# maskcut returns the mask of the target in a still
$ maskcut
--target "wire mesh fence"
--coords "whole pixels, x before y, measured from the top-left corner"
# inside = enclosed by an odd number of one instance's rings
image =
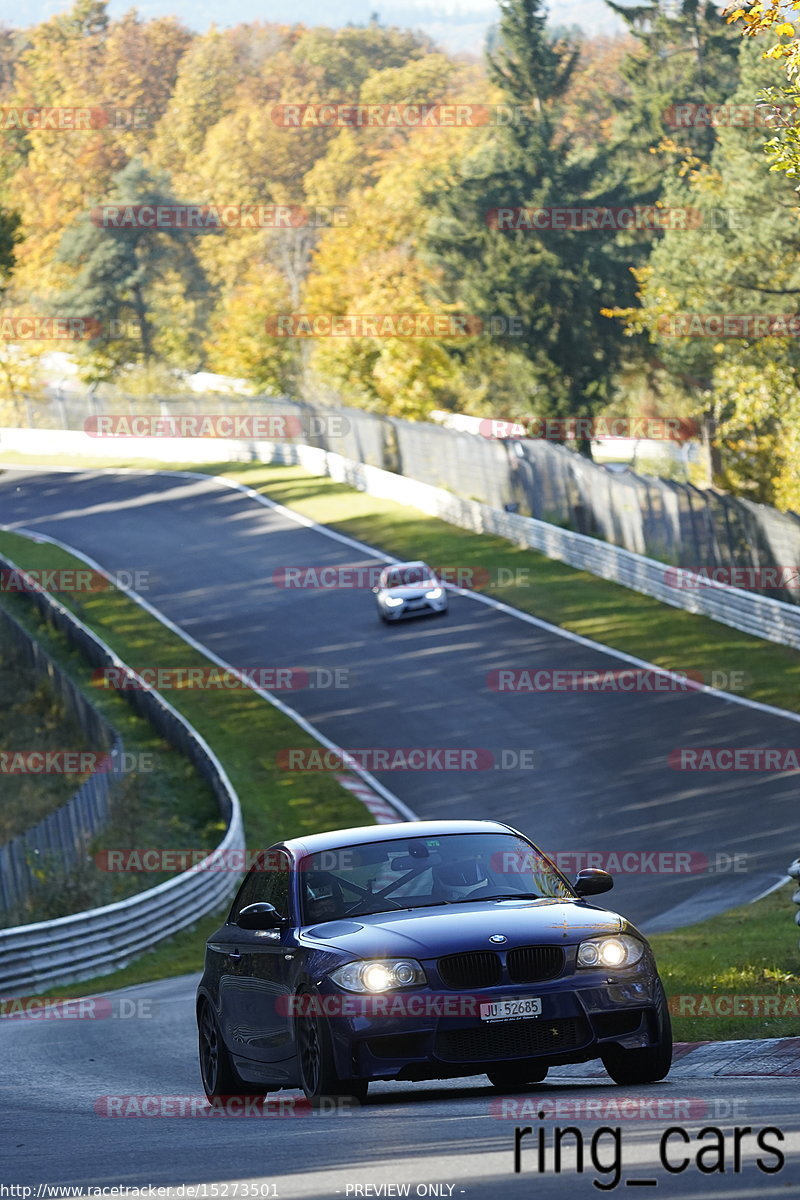
[[[91,840],[108,824],[112,792],[121,777],[121,766],[124,747],[119,733],[89,702],[69,677],[42,649],[27,630],[0,608],[0,620],[19,657],[49,681],[49,686],[75,720],[91,745],[106,752],[108,757],[101,770],[94,770],[70,799],[30,828],[0,847],[0,908],[9,913],[20,908],[45,876],[57,871],[60,875],[73,870],[85,857]]]
[[[119,762],[124,754],[122,743],[116,732],[90,704],[72,682],[41,650],[25,630],[1,609],[2,618],[19,631],[20,646],[51,675],[56,689],[76,714],[87,734],[94,740],[106,739],[112,759],[111,770],[92,776],[64,808],[70,810],[59,817],[60,810],[25,835],[23,844],[10,850],[7,859],[0,857],[0,895],[6,908],[19,902],[35,884],[36,859],[44,853],[64,853],[64,863],[74,865],[85,852],[92,835],[100,830],[108,819],[110,790],[120,778]],[[230,784],[220,774],[217,764],[191,728],[155,691],[143,688],[122,688],[119,693],[172,746],[186,757],[212,789],[226,827],[230,826],[234,816]],[[38,610],[43,619],[64,635],[70,645],[79,650],[91,666],[128,670],[91,631],[74,619],[71,613],[44,591],[31,590],[22,593]],[[19,568],[11,560],[0,557],[0,570],[17,572]]]
[[[304,433],[292,439],[450,491],[454,495],[543,520],[672,565],[709,574],[734,567],[747,569],[735,585],[784,602],[800,603],[800,516],[684,482],[643,475],[630,470],[613,471],[578,455],[568,447],[541,439],[494,439],[425,422],[414,422],[357,409],[296,401],[284,397],[196,396],[179,398],[69,395],[45,404],[24,403],[19,418],[29,428],[85,429],[87,418],[124,413],[180,416],[189,413],[294,416]],[[124,440],[111,439],[109,453],[124,444]]]

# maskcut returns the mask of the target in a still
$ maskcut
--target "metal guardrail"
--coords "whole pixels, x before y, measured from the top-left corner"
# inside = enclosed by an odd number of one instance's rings
[[[703,615],[755,636],[800,650],[800,607],[722,584],[644,556],[537,519],[503,511],[435,487],[313,447],[287,444],[273,447],[271,460],[289,464],[297,464],[314,473],[326,475],[367,493],[413,507],[470,531],[497,535],[512,542],[690,612]],[[700,586],[689,586],[693,578]]]
[[[0,620],[12,639],[16,650],[39,674],[49,679],[51,687],[77,721],[83,733],[108,755],[105,769],[94,771],[68,800],[35,824],[0,847],[0,908],[7,913],[24,904],[39,882],[32,866],[55,863],[65,871],[73,869],[85,854],[91,838],[107,824],[113,787],[121,777],[120,756],[125,749],[118,732],[86,698],[69,677],[42,649],[25,628],[0,608]]]
[[[180,396],[131,397],[105,384],[91,395],[74,392],[40,403],[17,403],[6,408],[28,426],[27,432],[51,440],[54,453],[62,453],[59,430],[82,431],[82,453],[118,452],[120,441],[109,441],[108,423],[100,434],[98,423],[117,414],[144,420],[226,414],[232,425],[221,436],[230,440],[234,416],[258,418],[262,430],[269,428],[269,416],[276,417],[285,433],[262,432],[261,436],[301,441],[344,457],[412,478],[500,510],[513,503],[515,511],[661,561],[706,570],[744,568],[735,585],[784,602],[800,605],[800,516],[717,490],[631,471],[613,472],[544,437],[495,437],[493,433],[511,433],[511,424],[450,415],[459,425],[408,420],[335,403],[294,400],[287,396],[252,396],[193,393]],[[202,438],[176,437],[183,453],[171,461],[193,461]],[[227,454],[247,459],[248,434],[245,420],[236,453],[228,440]],[[145,457],[154,437],[123,437],[126,453],[138,439]],[[14,449],[14,430],[1,430],[2,441]],[[661,422],[662,445],[676,445],[663,439],[666,428]],[[522,418],[516,432],[525,432]]]
[[[800,906],[800,857],[797,857],[789,867],[787,872],[791,879],[793,879],[798,886],[793,894],[792,899],[795,904]],[[800,907],[795,914],[795,923],[800,926]]]
[[[171,462],[259,461],[301,465],[311,473],[328,476],[363,491],[409,505],[470,531],[491,533],[681,609],[700,614],[758,637],[800,650],[800,607],[718,582],[711,578],[695,576],[699,586],[691,586],[691,572],[599,539],[562,528],[547,521],[502,510],[476,500],[459,497],[452,492],[312,445],[229,439],[128,438],[125,444],[128,455]],[[108,446],[75,431],[0,429],[0,447],[25,453],[55,453],[108,454]]]
[[[110,647],[46,592],[24,593],[39,610],[93,665],[127,673],[138,686],[124,689],[121,694],[177,749],[186,755],[213,789],[228,830],[219,845],[195,867],[155,887],[118,902],[61,918],[0,930],[0,995],[11,997],[96,976],[123,967],[138,954],[221,906],[238,883],[239,875],[229,870],[213,869],[214,856],[244,851],[245,841],[239,800],[225,771],[207,743],[188,721],[114,654]],[[0,568],[17,571],[17,565],[4,556],[0,558]]]

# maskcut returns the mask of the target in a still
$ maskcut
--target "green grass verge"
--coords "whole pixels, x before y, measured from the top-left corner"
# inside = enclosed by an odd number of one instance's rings
[[[187,718],[218,755],[241,801],[248,849],[262,848],[284,838],[321,830],[373,823],[370,815],[360,802],[327,774],[300,775],[281,771],[276,764],[277,751],[287,746],[315,747],[315,740],[252,690],[179,689],[166,693],[167,700]],[[162,668],[201,668],[215,665],[117,589],[77,595],[63,593],[57,598],[111,646],[127,665],[139,670],[157,664]],[[0,549],[22,568],[73,568],[84,565],[72,555],[46,543],[36,543],[15,533],[0,533]],[[154,979],[177,973],[168,950],[159,949],[143,957],[134,967],[137,980]],[[203,934],[179,934],[179,943],[196,962],[202,959]],[[24,597],[7,595],[2,600],[28,621],[34,621],[34,608]],[[92,702],[114,701],[124,713],[128,706],[121,697],[97,687],[91,694]],[[117,974],[81,985],[82,993],[93,983],[103,987],[116,987]],[[43,630],[44,649],[64,653]],[[80,675],[80,666],[73,660],[74,673]],[[150,886],[162,876],[149,876]]]
[[[700,672],[705,680],[758,701],[800,712],[800,652],[749,635],[709,619],[674,607],[493,536],[472,533],[391,501],[375,498],[325,478],[317,478],[298,468],[231,464],[195,469],[237,480],[310,518],[400,558],[426,558],[431,563],[486,570],[492,580],[509,578],[510,582],[482,589],[508,604],[571,631],[667,669]]]
[[[792,895],[797,885],[793,883],[781,887],[763,899],[689,927],[650,938],[671,1003],[673,1027],[677,1040],[697,1041],[800,1036],[800,955]],[[732,997],[739,997],[738,1011],[727,1015],[733,1006]]]
[[[227,770],[241,801],[249,848],[265,847],[282,838],[359,823],[369,824],[364,807],[329,775],[285,773],[276,766],[277,751],[288,745],[315,747],[317,742],[251,689],[173,689],[164,695],[207,740]],[[158,668],[169,669],[215,667],[207,657],[191,647],[123,593],[113,588],[76,597],[64,592],[58,599],[104,640],[132,669]],[[25,569],[78,567],[82,563],[72,555],[46,543],[35,543],[16,534],[0,532],[0,550]]]
[[[243,483],[319,522],[402,558],[424,556],[433,563],[488,569],[496,579],[500,568],[524,572],[511,584],[487,589],[499,599],[560,626],[668,669],[744,675],[740,695],[800,712],[800,652],[750,636],[703,617],[693,615],[494,537],[473,534],[394,502],[378,499],[296,468],[271,467],[260,464],[220,464],[204,466],[176,463],[169,466],[225,476]],[[670,996],[745,995],[791,997],[798,985],[796,936],[789,889],[782,889],[763,900],[698,925],[652,938]],[[680,1016],[672,1016],[678,1040],[800,1036],[800,1019],[793,1016]],[[61,458],[52,462],[77,466],[120,465],[163,468],[165,464],[124,459],[99,461]],[[44,457],[2,456],[4,462],[45,462]]]
[[[139,716],[118,691],[93,685],[92,668],[79,651],[71,647],[64,636],[43,620],[34,605],[22,595],[3,593],[0,603],[30,634],[90,702],[121,735],[130,767],[113,792],[109,825],[91,841],[87,860],[66,874],[52,858],[37,859],[35,867],[40,883],[24,904],[2,915],[1,925],[10,926],[57,917],[110,903],[162,882],[171,876],[164,873],[114,873],[102,870],[93,857],[105,849],[159,847],[168,850],[213,849],[225,832],[213,791],[188,760],[164,740],[145,719]],[[3,809],[13,800],[13,784],[22,779],[29,785],[27,793],[47,795],[47,782],[60,776],[15,776],[3,782]],[[33,805],[22,827],[29,828],[42,814]],[[62,803],[76,790],[81,780],[73,777]],[[38,740],[16,743],[43,749],[46,745]],[[11,709],[16,709],[16,698],[12,692]]]
[[[757,701],[800,712],[800,652],[746,634],[705,617],[687,612],[493,536],[472,533],[388,500],[379,499],[295,467],[273,467],[262,464],[165,464],[147,460],[25,456],[1,453],[2,462],[90,466],[119,466],[192,470],[236,480],[321,523],[403,559],[423,557],[436,564],[488,570],[492,579],[507,578],[512,581],[483,589],[518,609],[669,670],[699,672],[706,681]]]

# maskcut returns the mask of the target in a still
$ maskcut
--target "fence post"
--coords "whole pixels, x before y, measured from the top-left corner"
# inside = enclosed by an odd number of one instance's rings
[[[798,856],[788,868],[788,873],[794,880],[800,884],[800,858]],[[800,904],[800,885],[794,893],[792,898],[794,903],[799,906]],[[800,925],[800,907],[795,915],[795,920],[796,924]]]

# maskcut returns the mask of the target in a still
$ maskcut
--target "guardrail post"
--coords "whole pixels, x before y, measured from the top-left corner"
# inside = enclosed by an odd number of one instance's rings
[[[787,873],[796,881],[800,882],[800,857],[797,857],[789,867]],[[794,893],[792,898],[794,903],[799,906],[800,904],[800,885]],[[796,924],[800,925],[800,907],[795,915],[795,920]]]
[[[11,998],[54,986],[84,980],[118,969],[152,946],[226,903],[240,876],[239,870],[207,870],[202,863],[159,884],[114,903],[66,916],[0,930],[0,993]],[[171,704],[146,684],[71,612],[43,591],[27,593],[38,609],[94,666],[132,674],[142,687],[127,694],[136,709],[181,753],[189,759],[214,790],[226,828],[225,836],[203,862],[221,854],[245,851],[245,839],[239,800],[224,769],[205,740]],[[14,855],[2,853],[5,884],[9,862],[14,873]],[[20,571],[10,559],[1,556],[0,568]],[[97,777],[102,780],[107,794],[108,773]]]

